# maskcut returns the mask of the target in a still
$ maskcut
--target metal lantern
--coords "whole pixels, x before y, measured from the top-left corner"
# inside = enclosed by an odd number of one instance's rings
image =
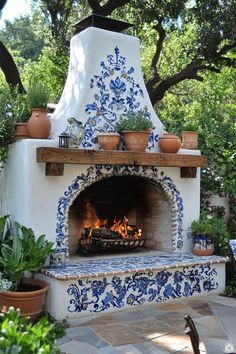
[[[64,132],[60,134],[59,137],[59,147],[62,148],[69,148],[69,140],[71,137],[68,133]]]

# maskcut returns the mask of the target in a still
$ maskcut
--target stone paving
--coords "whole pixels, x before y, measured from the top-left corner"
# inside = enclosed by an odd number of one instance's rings
[[[58,345],[63,354],[153,354],[176,353],[191,354],[193,353],[189,337],[184,332],[185,321],[183,315],[188,314],[193,318],[199,334],[201,342],[201,352],[210,354],[231,353],[236,353],[236,299],[226,297],[218,295],[210,295],[187,300],[179,300],[170,303],[152,304],[143,306],[129,310],[103,315],[74,320],[70,320],[70,326],[66,331],[66,335],[62,338],[58,340]]]

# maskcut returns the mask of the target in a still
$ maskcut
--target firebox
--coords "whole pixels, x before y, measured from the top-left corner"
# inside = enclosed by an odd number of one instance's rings
[[[144,246],[149,249],[156,249],[166,251],[171,251],[171,207],[168,199],[161,187],[149,180],[138,176],[116,176],[96,182],[80,193],[74,201],[69,210],[68,216],[69,254],[75,254],[78,252],[96,252],[121,249],[125,250]]]

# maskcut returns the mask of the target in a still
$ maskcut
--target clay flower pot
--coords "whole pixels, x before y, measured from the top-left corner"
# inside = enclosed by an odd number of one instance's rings
[[[51,124],[50,120],[47,115],[48,111],[45,109],[36,108],[32,109],[32,114],[28,122],[28,128],[29,134],[31,138],[42,139],[46,139],[49,137],[51,128]]]
[[[182,140],[182,148],[187,149],[197,149],[198,145],[198,132],[196,131],[183,131],[181,132]]]
[[[146,148],[147,148],[148,140],[150,133],[150,131],[149,130],[141,131],[133,131],[125,130],[123,131],[124,135],[124,139],[126,148],[128,151],[143,152],[145,152]]]
[[[47,283],[41,280],[29,278],[25,278],[22,282],[23,287],[22,291],[6,291],[0,293],[0,306],[2,313],[6,314],[9,308],[9,307],[13,306],[15,309],[18,308],[20,309],[20,316],[29,316],[31,323],[35,321],[43,310],[45,302],[46,296],[49,286]]]
[[[102,149],[105,150],[116,150],[119,142],[120,140],[120,136],[118,133],[114,132],[109,132],[105,133],[102,133],[98,134],[97,139],[98,137],[98,142]]]
[[[213,255],[214,251],[214,244],[213,242],[208,236],[204,235],[194,235],[194,239],[192,252],[194,255],[201,256],[209,256]]]
[[[173,134],[169,134],[165,133],[159,140],[159,144],[160,150],[164,153],[177,153],[181,146],[181,139],[177,136]]]
[[[29,138],[28,125],[28,123],[16,123],[15,125],[15,129],[14,134],[15,140],[19,140],[27,138]]]

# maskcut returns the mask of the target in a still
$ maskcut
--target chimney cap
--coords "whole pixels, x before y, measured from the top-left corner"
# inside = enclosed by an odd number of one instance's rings
[[[95,27],[116,32],[121,32],[126,29],[134,25],[127,22],[106,17],[96,14],[92,14],[88,17],[83,19],[79,22],[74,25],[75,29],[75,34],[79,33],[80,32],[89,27]]]

